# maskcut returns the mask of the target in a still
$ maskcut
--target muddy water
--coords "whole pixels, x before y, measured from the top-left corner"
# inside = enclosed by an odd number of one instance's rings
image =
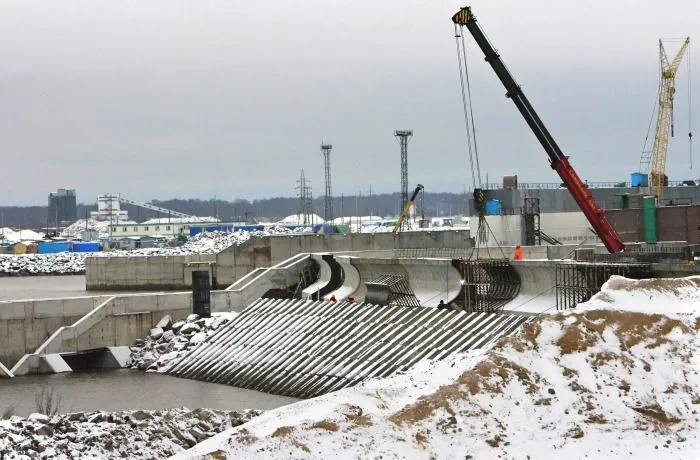
[[[0,379],[0,414],[9,407],[13,407],[17,415],[26,416],[35,411],[36,397],[42,390],[53,391],[54,399],[58,401],[60,413],[68,412],[104,410],[111,411],[124,410],[173,408],[185,406],[189,408],[210,408],[223,410],[270,409],[289,404],[299,400],[291,397],[276,396],[251,390],[126,369],[105,372],[67,373],[63,374],[17,377],[13,379]]]

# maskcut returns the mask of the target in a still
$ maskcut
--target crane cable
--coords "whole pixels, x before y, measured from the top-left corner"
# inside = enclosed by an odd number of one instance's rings
[[[481,188],[482,184],[481,180],[480,167],[474,120],[473,109],[469,76],[469,72],[464,35],[455,23],[455,38],[460,76],[460,80],[465,126],[466,130],[471,171],[474,189]],[[483,215],[484,214],[480,214],[476,241],[477,261],[479,258],[479,243],[484,242],[489,260],[492,258],[488,244],[489,236],[493,237],[500,252],[504,259],[508,259],[498,239]],[[469,258],[471,260],[472,253]]]
[[[457,24],[455,24],[455,37],[460,77],[461,91],[465,124],[467,135],[468,150],[473,184],[473,188],[477,188],[481,186],[480,166],[479,163],[474,124],[470,86],[464,39],[463,35],[458,28]],[[465,83],[465,75],[466,77],[466,86]]]
[[[692,97],[691,65],[691,60],[690,43],[688,43],[687,62],[688,93],[688,128],[689,150],[690,170],[692,170],[693,166],[692,131]]]

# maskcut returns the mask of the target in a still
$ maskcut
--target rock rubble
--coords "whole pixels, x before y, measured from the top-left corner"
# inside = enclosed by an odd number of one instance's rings
[[[25,276],[79,274],[85,273],[85,267],[84,260],[87,253],[59,253],[57,254],[37,254],[15,255],[0,255],[0,276]]]
[[[300,228],[293,230],[282,227],[273,227],[265,231],[211,232],[204,232],[194,236],[181,246],[171,247],[108,251],[93,253],[73,253],[5,255],[0,255],[0,276],[23,276],[46,275],[85,274],[85,257],[123,257],[146,256],[167,256],[197,254],[215,254],[231,246],[241,244],[252,237],[262,237],[271,235],[305,233],[310,232],[312,228]]]
[[[250,410],[241,412],[206,409],[189,410],[184,408],[148,411],[140,410],[113,412],[79,412],[62,415],[47,416],[42,414],[32,414],[26,418],[14,416],[6,420],[0,420],[0,458],[27,459],[119,458],[140,459],[167,458],[229,428],[243,424],[262,412]]]
[[[211,318],[202,318],[198,315],[194,314],[189,315],[184,321],[173,322],[169,315],[164,316],[155,327],[151,329],[148,337],[136,341],[135,345],[131,348],[130,367],[149,372],[165,373],[181,357],[194,347],[200,344],[235,317],[236,313],[216,313]]]

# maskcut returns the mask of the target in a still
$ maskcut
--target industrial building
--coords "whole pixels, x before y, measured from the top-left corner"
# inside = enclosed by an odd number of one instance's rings
[[[77,210],[76,193],[75,189],[65,189],[61,188],[55,192],[51,192],[48,197],[48,207],[47,222],[53,224],[57,227],[62,223],[75,221],[77,218]]]

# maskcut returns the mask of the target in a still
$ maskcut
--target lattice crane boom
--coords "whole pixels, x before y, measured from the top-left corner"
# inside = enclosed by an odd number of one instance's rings
[[[673,100],[675,93],[675,79],[681,62],[690,42],[691,38],[687,37],[673,60],[669,63],[662,41],[659,39],[661,72],[658,105],[657,120],[651,158],[651,168],[649,181],[650,193],[660,199],[663,198],[666,174],[665,175],[669,136],[671,130],[673,109]]]

